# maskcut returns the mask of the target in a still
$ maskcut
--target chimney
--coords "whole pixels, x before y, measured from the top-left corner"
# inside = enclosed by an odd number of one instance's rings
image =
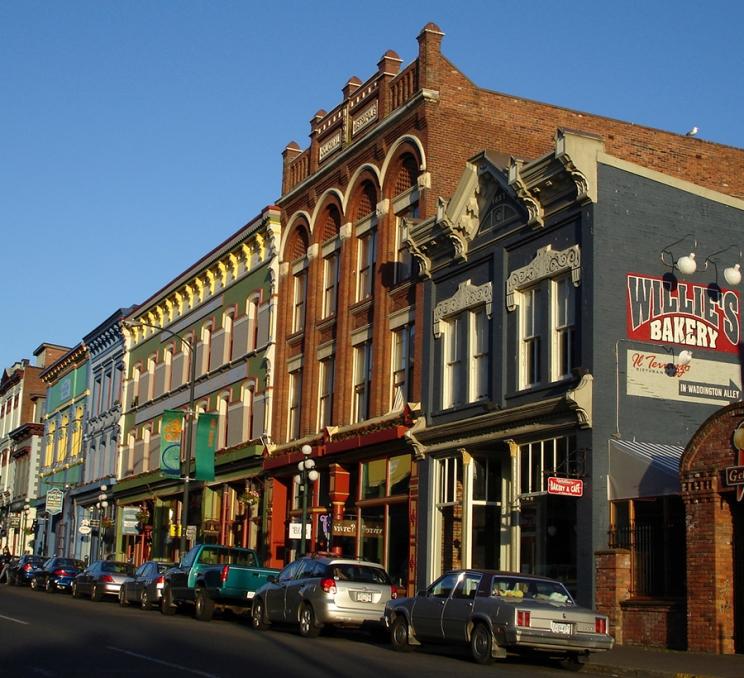
[[[438,90],[440,79],[439,69],[441,52],[441,42],[444,34],[438,26],[434,23],[430,22],[423,28],[418,37],[419,47],[418,67],[419,73],[419,87],[424,88]]]

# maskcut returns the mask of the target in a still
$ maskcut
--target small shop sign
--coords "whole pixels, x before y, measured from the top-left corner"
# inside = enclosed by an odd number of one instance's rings
[[[289,539],[301,539],[302,533],[301,522],[289,522]],[[311,523],[305,523],[305,539],[311,539]]]
[[[63,504],[64,492],[56,487],[48,491],[46,495],[46,501],[45,510],[50,515],[56,515],[61,513]]]
[[[561,478],[552,476],[547,478],[547,490],[548,494],[563,496],[579,497],[583,496],[583,481],[579,479]]]

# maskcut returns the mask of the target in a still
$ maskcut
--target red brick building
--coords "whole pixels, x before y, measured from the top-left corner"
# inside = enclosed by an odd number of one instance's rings
[[[429,373],[421,335],[425,326],[422,287],[406,243],[409,225],[437,214],[440,196],[452,196],[466,160],[485,148],[516,158],[535,159],[554,149],[557,128],[573,128],[601,136],[608,154],[725,194],[744,197],[741,151],[704,141],[497,93],[477,87],[441,53],[442,31],[429,23],[418,36],[419,55],[405,68],[394,51],[385,52],[375,73],[364,82],[352,77],[343,88],[343,100],[329,112],[319,110],[311,120],[310,145],[304,151],[294,141],[285,148],[281,199],[282,225],[277,314],[277,357],[274,369],[274,418],[264,463],[268,504],[268,563],[275,566],[290,561],[299,546],[289,524],[301,519],[301,496],[293,480],[303,445],[310,445],[319,476],[308,502],[311,521],[310,548],[322,547],[330,536],[331,547],[383,562],[398,583],[414,588],[418,486],[416,457],[426,452],[413,446],[408,429],[424,426],[420,410],[421,386]],[[323,518],[332,511],[333,527]]]

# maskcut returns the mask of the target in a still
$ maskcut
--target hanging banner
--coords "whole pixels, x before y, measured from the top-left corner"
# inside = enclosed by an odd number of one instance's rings
[[[184,414],[181,410],[165,410],[162,415],[161,426],[160,455],[160,472],[163,477],[178,478],[181,474],[181,445],[183,428]]]
[[[199,415],[197,422],[195,480],[211,481],[215,479],[214,460],[217,440],[218,426],[218,415],[210,413],[203,413]]]

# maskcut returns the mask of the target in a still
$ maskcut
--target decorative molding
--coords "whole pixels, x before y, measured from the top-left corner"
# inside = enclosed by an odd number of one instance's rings
[[[508,176],[509,184],[513,189],[518,199],[528,211],[528,226],[539,228],[544,227],[543,216],[543,208],[539,201],[529,189],[526,182],[522,179],[520,169],[521,163],[512,158]]]
[[[592,404],[593,376],[588,373],[583,375],[578,385],[574,388],[567,391],[565,397],[569,407],[576,413],[580,428],[592,428]]]
[[[375,99],[371,104],[355,117],[353,118],[352,125],[352,136],[356,134],[377,120],[378,116],[378,101]]]
[[[436,339],[441,335],[440,321],[456,314],[466,309],[485,304],[487,316],[490,318],[492,314],[492,285],[490,281],[479,286],[474,286],[469,279],[460,283],[457,290],[453,296],[438,303],[433,311],[433,332]]]
[[[319,162],[321,162],[341,147],[342,141],[342,131],[339,129],[321,145],[320,144],[318,152],[319,158]]]
[[[555,275],[565,271],[571,271],[573,285],[577,288],[580,284],[581,272],[581,259],[580,246],[576,244],[564,250],[553,251],[551,245],[538,249],[535,257],[531,263],[524,267],[515,270],[511,272],[506,282],[506,306],[509,311],[514,311],[518,305],[514,293],[541,280]]]
[[[427,256],[423,252],[413,239],[409,237],[405,241],[406,246],[407,246],[412,257],[416,260],[419,265],[419,275],[425,278],[431,278],[431,259]]]

